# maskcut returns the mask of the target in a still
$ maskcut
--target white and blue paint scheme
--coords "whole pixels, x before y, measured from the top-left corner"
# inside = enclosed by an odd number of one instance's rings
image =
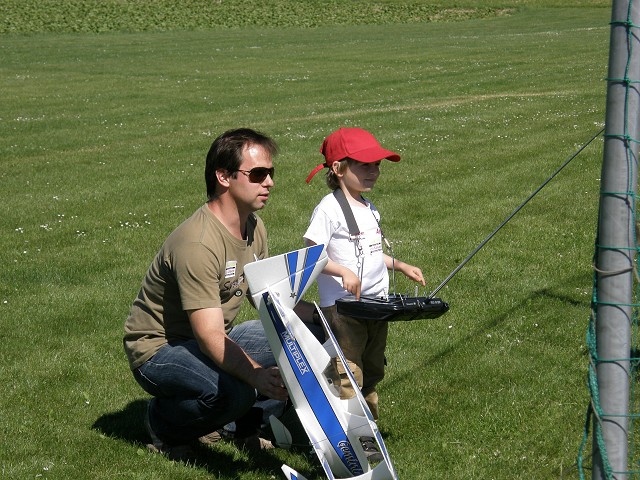
[[[331,381],[325,374],[333,357],[346,364],[344,356],[319,308],[321,319],[329,339],[323,346],[294,312],[294,307],[327,263],[327,256],[323,244],[310,247],[254,262],[245,266],[245,273],[250,290],[293,405],[326,474],[328,479],[342,478],[368,480],[397,480],[397,475],[373,417],[352,375],[350,379],[358,395],[348,400],[341,400]],[[374,437],[377,442],[384,459],[376,465],[370,464],[360,442],[360,437]],[[291,444],[291,436],[280,422],[272,416],[271,423],[278,445],[285,447]],[[303,476],[284,464],[281,469],[289,480],[306,480]]]

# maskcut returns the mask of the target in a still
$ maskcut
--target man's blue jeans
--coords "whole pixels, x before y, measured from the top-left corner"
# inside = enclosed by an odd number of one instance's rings
[[[256,401],[256,392],[254,388],[222,370],[208,357],[201,352],[195,340],[176,343],[171,343],[164,346],[147,362],[133,372],[137,381],[145,391],[155,397],[150,404],[150,418],[152,429],[163,440],[171,444],[184,444],[218,429],[240,418],[248,412]],[[260,320],[242,322],[231,330],[228,336],[246,351],[253,359],[264,367],[276,365]],[[284,403],[269,400],[269,408],[282,411]]]

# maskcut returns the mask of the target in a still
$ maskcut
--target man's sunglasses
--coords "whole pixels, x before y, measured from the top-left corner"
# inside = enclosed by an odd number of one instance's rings
[[[273,167],[269,168],[263,167],[256,167],[249,170],[236,170],[246,175],[251,183],[262,183],[269,175],[273,180],[275,171]]]

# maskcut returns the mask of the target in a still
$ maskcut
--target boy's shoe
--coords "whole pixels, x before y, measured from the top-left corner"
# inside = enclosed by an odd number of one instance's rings
[[[360,442],[370,464],[371,463],[378,463],[384,460],[384,458],[377,445],[373,437],[364,436],[359,438]]]
[[[275,447],[271,441],[261,437],[257,434],[248,437],[242,438],[234,438],[233,442],[239,450],[246,450],[251,452],[255,452],[265,450],[269,450],[275,448]]]
[[[152,442],[153,443],[147,444],[147,449],[154,453],[159,453],[174,461],[181,461],[185,462],[195,458],[195,453],[189,445],[170,445],[160,439],[153,430],[150,423],[150,404],[149,402],[145,416],[145,426]]]
[[[238,437],[235,432],[223,429],[218,432],[221,434],[221,438],[235,445],[239,449],[254,452],[276,448],[271,441],[260,436],[260,431],[258,430],[248,436]]]
[[[210,433],[206,435],[199,437],[198,440],[201,444],[206,445],[212,445],[217,443],[222,440],[223,437],[220,430],[216,430],[216,431]]]

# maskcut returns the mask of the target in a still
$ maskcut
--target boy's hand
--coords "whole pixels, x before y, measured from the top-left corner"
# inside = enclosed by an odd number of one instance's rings
[[[411,265],[405,264],[406,265],[403,269],[403,272],[407,277],[416,282],[419,282],[422,286],[426,286],[426,283],[424,279],[423,274],[420,268]]]
[[[344,268],[341,275],[344,289],[355,296],[357,301],[359,300],[361,291],[361,284],[360,280],[357,275],[347,268]]]

